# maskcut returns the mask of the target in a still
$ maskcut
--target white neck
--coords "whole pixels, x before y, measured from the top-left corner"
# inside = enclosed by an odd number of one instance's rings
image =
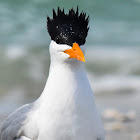
[[[79,88],[81,83],[83,85],[85,83],[85,79],[86,81],[88,80],[86,74],[84,66],[85,65],[81,62],[76,62],[72,64],[68,63],[63,63],[59,64],[59,63],[56,64],[55,62],[51,61],[49,73],[48,79],[46,83],[46,85],[42,94],[41,97],[45,97],[49,94],[60,94],[57,96],[63,96],[63,92],[65,92],[64,95],[65,94],[73,91],[66,92],[67,91],[70,89],[71,90],[77,90],[73,88],[74,89],[69,88],[72,86],[72,87],[74,86],[75,88],[79,86]],[[58,92],[59,93],[54,93],[53,90]]]
[[[87,100],[88,103],[91,99],[91,102],[93,102],[93,95],[92,90],[89,83],[84,66],[84,63],[75,59],[72,59],[72,58],[65,61],[63,61],[56,56],[58,54],[54,54],[54,50],[53,46],[54,48],[56,44],[57,43],[51,42],[50,47],[50,52],[51,60],[49,74],[48,79],[45,86],[44,90],[39,99],[38,98],[39,103],[43,104],[47,107],[48,104],[51,105],[53,104],[54,107],[58,102],[58,104],[62,103],[61,107],[62,106],[67,104],[67,100],[71,100],[71,103],[69,104],[72,104],[72,102],[77,102],[80,97],[81,102],[85,101],[85,98],[89,98]],[[63,48],[65,47],[63,46],[59,46]],[[59,47],[58,45],[56,48]]]
[[[55,140],[57,136],[59,140],[60,140],[70,134],[73,140],[74,139],[81,140],[82,138],[91,140],[93,138],[91,134],[92,134],[95,126],[97,126],[96,123],[97,114],[92,90],[89,83],[84,67],[84,63],[81,62],[77,60],[74,61],[76,62],[69,63],[65,62],[61,62],[61,63],[51,60],[50,69],[50,70],[47,82],[43,92],[40,97],[37,101],[37,105],[39,108],[39,113],[41,117],[40,121],[39,123],[44,126],[42,131],[46,131],[44,133],[48,132],[49,136],[50,137],[46,136],[43,137],[47,137],[51,140]],[[60,128],[65,132],[62,136],[58,133],[60,129]],[[73,130],[75,130],[76,134],[77,135],[73,134]],[[85,131],[85,128],[89,128],[89,129]],[[72,129],[67,129],[67,128],[71,128]],[[44,125],[45,122],[45,127]],[[66,131],[69,130],[68,132]]]

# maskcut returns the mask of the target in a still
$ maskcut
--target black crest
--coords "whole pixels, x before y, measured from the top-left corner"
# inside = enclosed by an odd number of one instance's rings
[[[87,17],[86,18],[86,13],[82,12],[79,14],[78,6],[76,11],[75,12],[73,8],[71,9],[70,9],[68,14],[65,14],[64,9],[62,11],[58,6],[57,13],[53,8],[53,17],[51,20],[48,16],[47,19],[47,28],[52,40],[53,40],[58,44],[66,44],[72,46],[73,43],[76,42],[80,45],[86,44],[85,43],[85,42],[88,32],[89,29],[88,24],[89,20],[89,16]]]

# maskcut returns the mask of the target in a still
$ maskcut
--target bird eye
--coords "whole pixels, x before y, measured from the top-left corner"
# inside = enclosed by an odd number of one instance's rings
[[[59,43],[60,42],[58,37],[57,36],[55,40],[58,45]]]

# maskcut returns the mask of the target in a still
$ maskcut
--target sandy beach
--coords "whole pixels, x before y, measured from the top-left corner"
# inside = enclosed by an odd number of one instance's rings
[[[133,95],[126,95],[122,96],[120,95],[118,96],[112,97],[110,98],[109,96],[103,97],[99,96],[95,96],[98,108],[100,109],[100,113],[101,113],[104,125],[106,136],[106,140],[140,140],[140,111],[138,105],[138,103],[140,98],[139,94],[137,97],[133,97]],[[0,115],[0,126],[4,120],[9,114],[11,112],[15,110],[10,110],[10,112],[3,114],[5,115]]]

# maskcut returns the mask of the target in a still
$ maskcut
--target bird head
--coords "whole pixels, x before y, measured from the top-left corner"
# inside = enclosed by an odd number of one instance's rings
[[[72,60],[72,59],[81,61],[85,62],[84,52],[84,48],[83,46],[85,43],[89,28],[88,25],[89,20],[89,16],[87,17],[86,18],[86,13],[82,12],[80,14],[77,6],[77,10],[74,10],[73,8],[69,10],[68,14],[65,13],[63,8],[63,10],[62,10],[58,7],[57,11],[56,12],[53,8],[53,18],[47,17],[47,28],[52,41],[51,40],[50,49],[50,53],[56,58],[54,59],[68,60]]]

